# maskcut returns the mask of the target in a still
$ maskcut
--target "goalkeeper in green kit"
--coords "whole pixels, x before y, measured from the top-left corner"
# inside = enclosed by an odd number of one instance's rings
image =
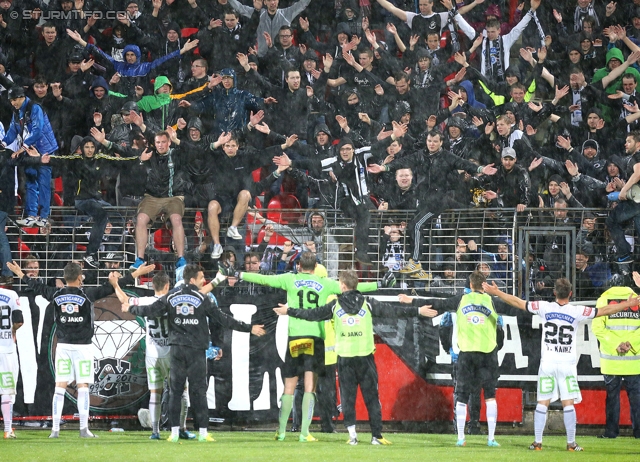
[[[341,272],[339,284],[342,294],[336,300],[314,310],[294,309],[282,306],[273,310],[279,315],[290,315],[289,322],[297,318],[313,321],[319,321],[333,319],[335,332],[336,351],[338,358],[338,373],[340,380],[340,393],[345,425],[349,433],[348,444],[353,445],[359,444],[355,427],[356,421],[355,405],[357,388],[360,387],[369,416],[372,435],[371,445],[387,445],[392,444],[382,436],[382,423],[381,408],[378,391],[378,376],[373,354],[375,350],[372,318],[377,316],[394,318],[399,317],[414,317],[419,315],[433,317],[438,313],[426,306],[403,308],[380,302],[372,298],[363,296],[358,290],[358,277],[356,271],[350,270]]]
[[[281,398],[279,425],[275,438],[282,442],[285,438],[286,426],[292,409],[294,392],[299,376],[304,375],[304,392],[302,404],[302,417],[301,432],[299,438],[300,443],[318,441],[309,432],[309,426],[312,420],[315,402],[315,388],[317,373],[324,371],[324,323],[290,318],[288,328],[288,343],[283,370],[285,381],[284,393]],[[282,289],[287,292],[287,305],[295,309],[314,309],[326,304],[329,296],[341,293],[340,284],[336,281],[314,275],[316,264],[316,257],[314,253],[306,251],[301,254],[299,272],[276,275],[263,275],[255,273],[237,272],[233,267],[221,268],[221,272],[228,276],[235,276],[245,281]],[[387,273],[382,281],[358,284],[358,290],[365,292],[374,291],[381,287],[390,287],[396,282],[392,273]]]

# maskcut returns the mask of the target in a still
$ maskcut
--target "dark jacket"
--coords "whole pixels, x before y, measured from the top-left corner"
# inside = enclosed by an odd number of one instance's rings
[[[396,161],[391,162],[388,166],[389,171],[394,171],[403,168],[410,168],[414,171],[414,175],[420,176],[419,181],[423,190],[444,192],[452,189],[452,182],[457,181],[456,175],[458,170],[463,170],[471,174],[477,173],[478,169],[477,165],[465,159],[463,159],[447,151],[442,149],[432,154],[422,150]]]
[[[114,293],[114,289],[109,282],[97,287],[65,287],[60,289],[53,287],[49,287],[36,279],[32,279],[25,275],[21,280],[35,293],[50,301],[49,306],[53,312],[56,325],[56,334],[58,343],[85,345],[91,345],[94,333],[94,302]],[[121,286],[133,284],[134,280],[129,273],[120,280]]]
[[[209,346],[210,335],[207,317],[222,326],[242,332],[251,332],[251,325],[238,321],[222,312],[217,305],[212,303],[208,297],[201,294],[195,285],[187,284],[174,289],[154,303],[146,306],[132,306],[129,311],[135,315],[156,318],[169,313],[169,343],[173,346],[179,345],[204,350]]]
[[[249,111],[257,112],[260,106],[263,102],[262,98],[258,98],[252,94],[234,87],[227,90],[221,84],[212,89],[214,90],[202,99],[193,103],[191,109],[194,114],[203,114],[214,120],[214,135],[218,135],[223,132],[241,131],[248,122]],[[234,78],[234,86],[236,82],[235,71],[231,71]]]

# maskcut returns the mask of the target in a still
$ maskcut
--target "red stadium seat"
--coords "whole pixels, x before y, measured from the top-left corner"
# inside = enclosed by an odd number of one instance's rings
[[[184,38],[188,38],[195,39],[194,35],[198,33],[199,29],[197,28],[183,28],[181,31],[181,37]],[[193,51],[194,56],[195,55],[200,55],[198,46]]]
[[[63,201],[61,197],[58,193],[54,193],[53,197],[54,205],[57,206],[61,206],[63,205]]]
[[[168,252],[172,252],[171,245],[172,235],[170,230],[165,227],[163,227],[154,232],[154,248],[161,251]]]
[[[261,168],[258,168],[253,171],[252,172],[252,177],[254,182],[257,183],[261,180]]]
[[[300,209],[301,207],[299,201],[295,196],[288,194],[279,194],[271,199],[268,205],[267,209]],[[267,213],[267,218],[278,223],[296,223],[301,216],[301,212],[295,211],[287,212],[289,211],[273,211]]]
[[[21,228],[23,232],[27,233],[25,234],[37,235],[39,232],[39,227],[35,227],[23,227]]]
[[[274,233],[271,238],[269,242],[269,245],[275,245],[282,246],[288,239],[281,235],[277,233]],[[263,227],[258,234],[257,239],[257,244],[259,245],[263,241],[265,233],[264,229]]]
[[[22,259],[29,255],[31,252],[30,248],[19,238],[18,239],[18,251],[20,255],[21,260]]]
[[[251,247],[253,244],[253,235],[250,228],[247,228],[245,238],[245,244],[246,246]]]

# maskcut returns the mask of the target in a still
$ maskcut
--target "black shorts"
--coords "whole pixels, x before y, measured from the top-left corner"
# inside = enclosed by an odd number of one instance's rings
[[[323,339],[316,337],[307,336],[303,337],[289,337],[283,370],[283,376],[286,378],[298,377],[303,376],[306,371],[310,371],[322,376],[325,369],[325,349]]]
[[[456,366],[457,370],[457,380],[455,392],[457,396],[467,396],[477,390],[481,387],[484,391],[484,396],[485,400],[495,398],[495,391],[497,387],[497,381],[499,377],[498,368],[497,349],[491,353],[471,352],[460,352]]]
[[[221,215],[225,215],[233,212],[237,203],[237,195],[219,194],[215,194],[212,200],[216,201],[220,204],[221,210]]]
[[[197,208],[206,210],[209,203],[216,198],[216,192],[213,184],[209,183],[207,184],[193,184],[193,193],[189,199],[189,207]]]

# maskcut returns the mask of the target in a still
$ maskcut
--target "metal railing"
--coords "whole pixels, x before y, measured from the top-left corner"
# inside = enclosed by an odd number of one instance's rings
[[[363,267],[354,260],[353,240],[354,228],[359,224],[335,210],[322,210],[326,218],[320,260],[327,268],[330,277],[337,277],[339,269],[355,267],[363,280],[377,280],[390,268],[396,271],[401,289],[414,288],[449,295],[463,291],[469,273],[477,268],[489,272],[488,277],[512,293],[548,297],[549,282],[559,275],[566,276],[575,282],[575,250],[587,251],[590,265],[598,264],[599,272],[593,278],[603,289],[618,270],[609,263],[612,250],[604,224],[607,210],[571,209],[559,213],[551,209],[531,209],[519,214],[512,209],[475,209],[446,211],[425,226],[421,278],[399,272],[408,259],[406,252],[407,237],[402,228],[412,219],[413,211],[371,211],[368,254],[374,263],[372,267]],[[69,260],[81,261],[84,255],[91,223],[86,216],[69,207],[52,207],[50,228],[22,228],[11,222],[7,230],[14,260],[23,263],[28,254],[34,254],[40,263],[40,276],[46,279],[62,277],[62,269]],[[103,283],[111,270],[128,268],[135,259],[135,208],[114,207],[109,209],[110,222],[99,253],[100,269],[87,280],[88,284]],[[202,263],[208,278],[215,274],[217,266],[210,258],[211,242],[202,212],[187,208],[183,221],[186,237],[186,256],[188,261]],[[173,251],[169,221],[160,218],[149,228],[146,258],[173,275],[176,257]],[[226,221],[222,220],[221,241],[226,250],[233,251],[241,264],[245,253],[258,247],[257,240],[261,227],[248,218],[250,224],[239,228],[244,240],[235,241],[226,237]],[[292,229],[304,226],[310,210],[269,210],[261,210],[262,215],[279,223],[285,223]],[[390,236],[385,238],[385,227]],[[593,298],[591,291],[586,298]]]

